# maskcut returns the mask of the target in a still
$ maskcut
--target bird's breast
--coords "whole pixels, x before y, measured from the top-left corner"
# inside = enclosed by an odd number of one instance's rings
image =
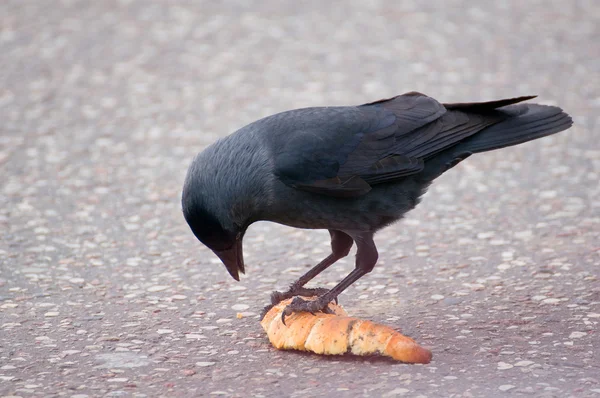
[[[300,191],[286,186],[285,189],[278,189],[274,204],[267,214],[266,220],[298,228],[368,231],[375,231],[399,219],[407,212],[416,206],[420,197],[424,192],[424,188],[410,179],[399,183],[375,185],[368,194],[354,198],[340,198]]]

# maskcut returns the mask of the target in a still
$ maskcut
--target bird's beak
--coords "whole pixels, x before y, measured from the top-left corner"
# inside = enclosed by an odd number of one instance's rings
[[[239,271],[243,274],[245,273],[242,245],[242,239],[237,239],[232,247],[229,249],[221,251],[213,251],[221,260],[227,269],[230,275],[237,281],[239,281]]]

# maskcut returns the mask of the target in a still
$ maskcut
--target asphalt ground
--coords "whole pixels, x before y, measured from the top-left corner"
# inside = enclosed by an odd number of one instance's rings
[[[286,2],[272,1],[93,1],[3,0],[0,11],[0,396],[55,397],[321,396],[494,397],[511,396],[600,397],[600,116],[600,4],[596,1],[406,1]],[[184,175],[193,156],[211,142],[260,117],[297,107],[364,103],[415,89],[447,103],[538,94],[538,102],[559,105],[572,115],[576,125],[567,132],[523,145],[474,156],[437,180],[420,205],[402,221],[377,234],[380,264],[339,298],[349,313],[393,326],[433,350],[431,365],[406,365],[379,358],[329,357],[273,350],[259,325],[258,315],[273,289],[282,289],[328,253],[328,232],[300,230],[263,222],[252,225],[245,239],[247,274],[239,284],[232,280],[214,255],[196,241],[182,218],[179,201]],[[322,286],[332,286],[354,267],[351,255],[314,281]]]

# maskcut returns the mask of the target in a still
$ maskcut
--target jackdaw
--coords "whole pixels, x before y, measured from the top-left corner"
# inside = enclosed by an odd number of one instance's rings
[[[280,113],[259,120],[216,142],[195,157],[188,171],[182,194],[183,214],[195,236],[221,259],[231,276],[239,281],[239,272],[245,273],[241,241],[249,225],[261,219],[298,228],[329,230],[332,253],[293,283],[287,292],[274,292],[270,300],[275,303],[286,298],[295,297],[283,316],[299,311],[320,312],[344,290],[375,267],[378,254],[373,238],[376,231],[398,220],[415,206],[433,180],[472,154],[519,144],[563,131],[572,125],[572,119],[558,107],[535,104],[519,104],[536,96],[529,96],[486,102],[443,104],[421,93],[412,92],[358,106],[304,108]],[[349,252],[354,242],[357,246],[355,269],[332,289],[305,289],[304,285]],[[313,302],[294,296],[319,294]]]

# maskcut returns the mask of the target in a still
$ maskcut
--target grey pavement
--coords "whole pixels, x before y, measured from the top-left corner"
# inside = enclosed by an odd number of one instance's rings
[[[112,1],[2,0],[0,12],[0,396],[41,397],[181,397],[202,396],[501,397],[505,396],[600,397],[600,3],[596,1],[295,1]],[[540,102],[558,104],[573,115],[576,125],[567,132],[523,145],[472,157],[439,179],[414,212],[376,236],[380,251],[379,267],[339,297],[349,313],[393,326],[433,350],[431,365],[405,365],[379,358],[329,357],[273,350],[258,324],[258,314],[273,289],[282,289],[328,253],[328,234],[263,223],[252,225],[245,240],[247,275],[236,284],[215,257],[195,240],[183,219],[178,201],[184,176],[192,157],[209,143],[260,117],[282,110],[314,105],[358,104],[414,90],[448,101],[488,100],[537,93]],[[354,267],[350,256],[315,281],[330,287]]]

